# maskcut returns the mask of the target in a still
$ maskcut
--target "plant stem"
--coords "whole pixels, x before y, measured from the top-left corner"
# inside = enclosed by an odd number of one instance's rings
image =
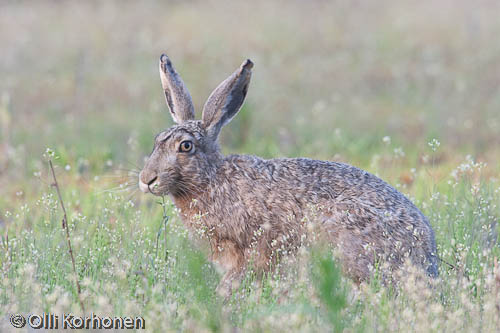
[[[69,228],[67,221],[67,213],[63,201],[59,185],[57,181],[53,165],[51,160],[49,160],[49,164],[54,181],[51,185],[56,188],[56,190],[63,213],[62,227],[66,232],[66,237],[68,248],[69,253],[72,263],[73,272],[75,276],[75,280],[78,296],[79,303],[81,308],[84,313],[85,310],[81,296],[81,289],[78,277],[76,270],[76,266],[72,248],[71,243]]]

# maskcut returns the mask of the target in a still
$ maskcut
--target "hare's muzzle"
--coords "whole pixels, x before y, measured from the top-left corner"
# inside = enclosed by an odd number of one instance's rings
[[[139,187],[142,192],[146,193],[150,193],[152,188],[156,185],[158,178],[156,175],[152,176],[148,179],[144,179],[146,178],[143,173],[142,171],[139,176]]]
[[[145,193],[148,193],[149,191],[148,185],[139,180],[139,183],[138,184],[141,191]]]

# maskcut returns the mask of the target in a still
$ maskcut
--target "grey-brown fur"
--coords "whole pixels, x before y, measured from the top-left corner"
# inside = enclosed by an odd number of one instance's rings
[[[230,289],[231,283],[240,279],[250,261],[257,270],[267,270],[278,252],[293,252],[301,243],[307,233],[311,213],[316,233],[337,248],[345,272],[356,281],[368,280],[377,262],[386,263],[390,271],[398,270],[408,257],[412,264],[422,267],[431,276],[437,276],[438,272],[434,233],[426,217],[403,195],[387,183],[367,172],[346,164],[298,158],[264,160],[258,157],[245,155],[222,156],[217,140],[220,130],[238,112],[245,98],[253,64],[248,60],[213,92],[204,107],[202,121],[195,121],[191,98],[177,74],[170,79],[168,73],[176,73],[166,55],[160,58],[160,71],[163,87],[171,94],[179,91],[181,96],[173,96],[167,104],[177,124],[156,137],[154,149],[140,175],[139,185],[143,191],[159,195],[169,194],[180,211],[183,222],[192,230],[208,237],[212,251],[212,258],[227,270],[220,286]],[[180,143],[187,140],[194,145],[191,152],[180,152]]]

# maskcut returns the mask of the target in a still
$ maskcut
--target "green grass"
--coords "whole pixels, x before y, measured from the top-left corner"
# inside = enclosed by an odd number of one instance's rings
[[[77,273],[86,309],[100,315],[144,316],[148,331],[285,331],[420,331],[496,331],[500,324],[500,284],[498,224],[500,217],[500,129],[498,77],[500,53],[495,41],[499,33],[498,4],[411,2],[389,0],[373,3],[305,1],[250,2],[115,2],[97,3],[7,2],[0,4],[0,39],[2,43],[0,96],[0,332],[13,330],[8,321],[10,313],[81,312],[65,235],[61,225],[62,215],[46,161],[52,157],[67,210]],[[299,156],[347,162],[376,174],[410,197],[429,218],[434,229],[440,258],[440,278],[430,284],[416,272],[408,275],[397,289],[383,286],[377,278],[359,286],[342,276],[338,263],[327,249],[317,246],[302,248],[296,256],[285,260],[279,270],[259,279],[250,274],[227,303],[214,293],[221,275],[208,260],[204,246],[187,232],[170,200],[138,194],[136,174],[152,147],[154,134],[172,124],[165,107],[156,68],[160,53],[167,52],[190,89],[198,111],[211,90],[249,56],[256,64],[246,104],[232,123],[223,130],[222,143],[224,153],[248,153],[266,157]],[[439,147],[428,144],[439,139]]]

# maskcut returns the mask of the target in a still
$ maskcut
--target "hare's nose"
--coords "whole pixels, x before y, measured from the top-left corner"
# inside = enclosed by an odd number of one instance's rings
[[[158,178],[158,176],[153,174],[148,177],[148,175],[146,175],[143,173],[141,173],[139,179],[139,186],[141,190],[145,193],[151,192],[151,190],[150,186],[153,185]]]
[[[157,179],[159,177],[155,176],[154,175],[154,179],[153,177],[149,182],[147,182],[148,187],[152,185]]]

